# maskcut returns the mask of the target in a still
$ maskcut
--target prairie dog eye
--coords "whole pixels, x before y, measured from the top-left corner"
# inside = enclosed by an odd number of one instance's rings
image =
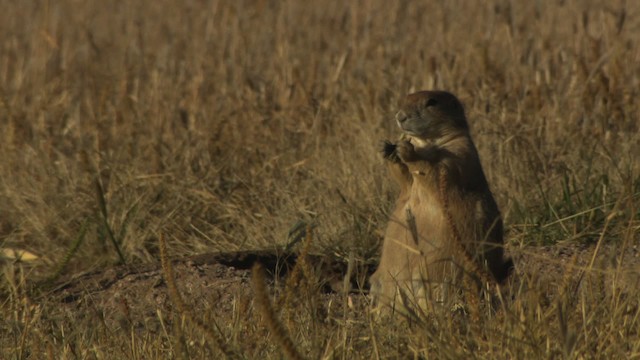
[[[438,101],[432,98],[429,98],[426,104],[425,103],[425,107],[429,107],[438,105]]]

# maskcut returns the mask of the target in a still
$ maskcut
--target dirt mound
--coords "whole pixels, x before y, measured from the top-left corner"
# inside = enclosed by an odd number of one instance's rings
[[[58,303],[64,317],[74,321],[95,321],[96,315],[108,328],[121,327],[132,327],[137,331],[159,331],[160,324],[159,313],[170,313],[174,308],[168,293],[160,263],[120,266],[106,270],[81,274],[65,279],[41,296],[48,302]],[[199,314],[203,311],[212,311],[211,316],[218,319],[227,319],[241,301],[246,308],[253,299],[250,275],[252,265],[257,261],[262,263],[267,270],[269,285],[272,290],[282,288],[287,274],[295,266],[298,256],[294,254],[280,254],[273,252],[238,252],[205,254],[187,258],[173,260],[173,270],[178,288],[188,305]],[[339,301],[343,296],[336,292],[347,270],[347,264],[319,256],[308,256],[308,262],[324,277],[318,280],[317,290],[327,303]],[[360,302],[365,300],[360,291],[356,291],[354,286],[361,288],[354,276],[352,297],[360,298]]]
[[[261,321],[261,316],[254,313],[250,267],[256,260],[265,264],[268,276],[267,280],[278,315],[289,328],[299,331],[297,340],[306,348],[322,348],[322,344],[309,344],[299,339],[323,339],[309,334],[328,334],[348,328],[355,341],[351,345],[356,352],[361,348],[366,354],[372,334],[380,334],[375,326],[385,326],[383,334],[400,325],[388,323],[372,325],[367,312],[368,300],[362,278],[372,271],[365,267],[359,270],[362,276],[352,279],[352,292],[344,295],[333,282],[344,277],[348,264],[316,255],[308,258],[317,276],[313,291],[300,286],[289,291],[287,282],[298,259],[296,254],[280,254],[265,252],[244,252],[223,254],[208,254],[172,261],[177,287],[187,305],[197,317],[243,351],[248,358],[258,358],[279,351],[272,341],[265,340],[271,336]],[[87,341],[96,336],[120,334],[113,339],[126,338],[127,332],[134,332],[139,339],[155,339],[171,347],[171,341],[158,339],[174,339],[185,331],[192,331],[191,335],[177,338],[190,339],[204,339],[198,331],[184,326],[186,320],[180,316],[169,294],[160,263],[122,266],[99,272],[86,273],[63,280],[34,301],[51,310],[46,314],[52,324],[66,324],[67,329],[92,329],[96,334],[73,334]],[[526,247],[510,252],[516,262],[516,272],[510,281],[510,288],[521,297],[535,292],[540,305],[547,306],[564,296],[586,291],[603,298],[610,297],[614,291],[620,299],[633,293],[640,284],[640,257],[637,245],[620,249],[613,246],[598,248],[594,245],[574,245],[565,247]],[[380,341],[397,341],[397,337],[385,336]],[[301,324],[309,324],[308,329],[299,330]],[[386,345],[395,348],[405,346],[391,343]]]

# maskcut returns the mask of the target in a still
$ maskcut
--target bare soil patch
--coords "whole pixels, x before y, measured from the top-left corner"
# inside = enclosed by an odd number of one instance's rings
[[[241,338],[234,340],[244,344],[243,348],[252,352],[250,356],[257,356],[273,345],[264,339],[264,326],[253,312],[254,295],[251,285],[251,266],[254,261],[261,261],[266,265],[271,292],[274,296],[276,307],[295,323],[295,317],[291,316],[291,309],[284,308],[281,299],[285,296],[286,278],[298,257],[294,254],[285,255],[267,252],[241,252],[208,254],[172,260],[176,282],[183,297],[194,313],[203,316],[225,333],[226,329],[244,329]],[[49,316],[66,320],[70,326],[91,323],[100,324],[111,331],[135,331],[138,336],[160,336],[175,320],[175,311],[159,263],[115,267],[104,271],[81,274],[61,281],[35,302],[46,302],[50,308],[57,308]],[[516,271],[509,285],[512,291],[527,295],[519,287],[537,285],[536,295],[544,297],[540,303],[549,304],[559,300],[562,286],[577,293],[598,285],[606,292],[619,291],[624,296],[630,296],[640,284],[640,252],[636,243],[622,250],[610,244],[597,250],[595,245],[573,245],[566,246],[535,247],[531,246],[511,251],[516,261]],[[361,332],[364,339],[368,338],[368,299],[364,288],[352,288],[347,297],[327,284],[332,279],[341,278],[346,274],[347,264],[317,256],[310,256],[309,261],[320,275],[314,302],[317,325],[324,327],[323,332],[341,323],[345,310],[351,313],[353,324],[352,330]],[[619,266],[626,268],[620,272]]]

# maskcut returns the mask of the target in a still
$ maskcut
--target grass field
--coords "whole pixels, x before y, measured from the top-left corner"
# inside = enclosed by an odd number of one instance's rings
[[[514,298],[497,314],[484,314],[480,326],[446,316],[426,321],[375,323],[364,310],[350,313],[329,325],[306,312],[286,326],[295,344],[308,358],[570,358],[640,359],[640,93],[640,3],[586,1],[322,1],[0,1],[0,202],[0,358],[216,358],[222,353],[190,323],[177,319],[162,336],[109,328],[92,337],[83,336],[90,328],[70,328],[55,316],[57,305],[37,297],[38,286],[75,273],[159,261],[158,237],[164,236],[170,256],[180,257],[209,252],[263,249],[288,245],[287,233],[298,223],[314,224],[311,252],[367,263],[376,262],[383,230],[397,190],[387,174],[379,150],[382,140],[398,136],[393,119],[398,101],[409,92],[426,89],[447,89],[462,99],[487,177],[505,219],[507,248],[515,257],[519,276],[511,281]],[[259,321],[241,329],[239,323],[222,321],[218,329],[232,350],[247,358],[280,358],[282,352]]]

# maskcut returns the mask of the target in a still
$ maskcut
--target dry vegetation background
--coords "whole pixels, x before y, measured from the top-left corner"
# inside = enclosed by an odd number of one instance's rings
[[[602,3],[598,1],[267,1],[0,1],[0,19],[0,248],[4,248],[0,293],[2,358],[167,358],[204,358],[220,354],[194,330],[176,325],[162,336],[108,328],[99,336],[83,338],[83,329],[70,330],[55,319],[55,304],[37,300],[32,285],[54,276],[108,268],[120,262],[141,263],[158,261],[158,235],[164,233],[171,256],[286,246],[289,229],[301,221],[315,226],[311,252],[347,258],[351,254],[363,263],[376,261],[381,236],[395,192],[378,152],[382,139],[396,137],[393,116],[398,99],[413,90],[446,89],[458,95],[464,103],[485,170],[506,220],[508,248],[520,263],[516,302],[499,317],[487,316],[482,330],[449,320],[385,327],[356,312],[328,326],[314,325],[314,319],[288,325],[295,343],[311,358],[403,358],[417,356],[428,358],[640,358],[638,290],[640,223],[640,7],[637,1]],[[584,282],[569,292],[528,275],[525,267],[561,258],[568,251],[560,270],[548,275],[569,287],[571,273]],[[262,329],[257,341],[248,333],[228,340],[249,358],[281,356],[275,346],[255,346],[266,336],[259,322],[250,329]],[[586,252],[586,266],[571,268],[572,248]],[[16,261],[16,248],[39,256],[31,261]],[[367,331],[352,337],[352,324],[361,324]],[[592,288],[584,284],[589,277],[597,277]],[[170,346],[184,342],[189,351]]]

